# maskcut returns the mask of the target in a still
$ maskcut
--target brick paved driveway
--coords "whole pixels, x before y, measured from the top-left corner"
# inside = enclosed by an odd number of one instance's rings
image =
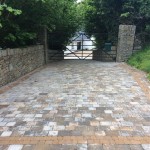
[[[6,92],[0,94],[0,137],[24,136],[52,136],[56,137],[67,136],[75,136],[86,137],[93,136],[100,137],[107,136],[122,137],[140,136],[145,137],[150,137],[150,102],[146,95],[130,73],[118,63],[104,63],[96,61],[87,61],[68,60],[60,62],[52,63],[46,67],[30,76],[30,77]]]

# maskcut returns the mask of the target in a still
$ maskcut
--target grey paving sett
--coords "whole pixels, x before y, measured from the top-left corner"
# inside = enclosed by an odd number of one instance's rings
[[[7,107],[0,109],[0,136],[73,136],[88,135],[111,136],[150,136],[150,103],[142,90],[137,83],[129,73],[117,63],[104,63],[96,61],[78,61],[68,60],[66,61],[56,62],[49,65],[31,76],[26,80],[4,93],[0,95],[0,101],[1,105],[9,105]]]
[[[146,144],[148,145],[107,145],[103,144],[105,145],[89,144],[73,144],[57,145],[43,145],[39,144],[39,145],[10,145],[0,146],[0,150],[150,150],[150,145]]]

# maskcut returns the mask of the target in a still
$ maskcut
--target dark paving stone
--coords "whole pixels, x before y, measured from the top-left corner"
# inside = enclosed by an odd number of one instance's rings
[[[103,146],[101,145],[96,145],[92,144],[94,145],[88,145],[88,150],[103,150]]]
[[[77,150],[77,145],[62,145],[62,146],[61,150]]]
[[[81,131],[79,131],[73,130],[72,132],[71,130],[71,135],[74,136],[81,136],[82,135]]]
[[[22,150],[33,150],[35,146],[33,145],[25,145]]]
[[[71,136],[72,135],[72,131],[59,131],[58,134],[58,136]]]

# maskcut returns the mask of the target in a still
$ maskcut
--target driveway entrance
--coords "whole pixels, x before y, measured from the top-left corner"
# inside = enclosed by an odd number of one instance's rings
[[[94,61],[67,60],[65,61],[57,62],[49,64],[48,66],[30,76],[30,77],[11,89],[6,91],[2,94],[0,94],[0,101],[1,105],[0,114],[0,131],[1,141],[5,137],[23,136],[24,137],[29,136],[33,137],[37,136],[68,137],[74,137],[75,139],[78,137],[99,137],[104,139],[107,137],[140,137],[144,138],[150,135],[150,102],[141,88],[130,73],[118,63],[105,63]],[[83,138],[80,143],[84,144]]]

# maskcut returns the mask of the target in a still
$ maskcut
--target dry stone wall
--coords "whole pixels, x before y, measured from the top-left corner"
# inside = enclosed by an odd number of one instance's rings
[[[135,35],[134,45],[133,49],[133,53],[135,53],[141,50],[142,50],[142,43],[141,38],[137,35]]]
[[[18,78],[26,74],[43,65],[44,63],[44,47],[41,45],[37,45],[39,46],[35,46],[24,48],[20,48],[12,49],[0,50],[0,87],[9,83],[16,80]]]
[[[60,50],[48,50],[48,62],[55,61],[59,61],[64,60],[64,52]]]
[[[112,62],[116,61],[116,59],[117,51],[116,53],[117,49],[116,46],[112,46],[111,49],[111,51],[103,51],[99,50],[93,51],[93,60],[97,60],[107,62]]]

